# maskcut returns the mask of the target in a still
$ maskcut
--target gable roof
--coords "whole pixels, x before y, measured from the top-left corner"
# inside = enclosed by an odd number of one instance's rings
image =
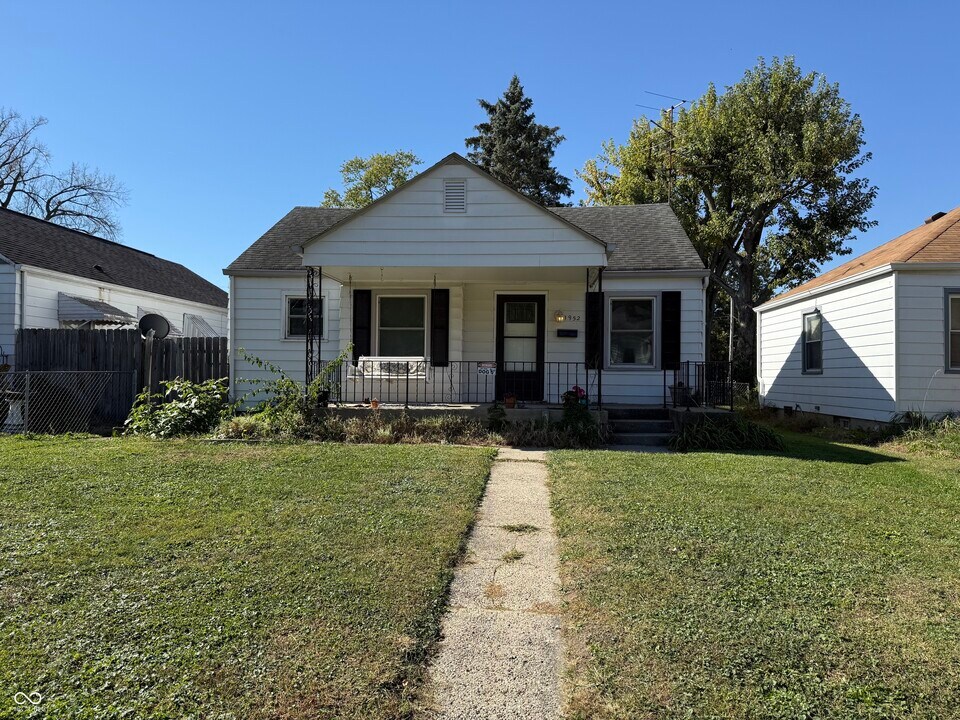
[[[313,242],[334,229],[339,222],[347,222],[362,215],[384,203],[394,196],[408,189],[418,181],[428,176],[436,169],[445,165],[460,164],[483,176],[520,200],[542,212],[548,209],[532,200],[526,196],[497,178],[484,169],[468,160],[454,151],[431,166],[400,185],[393,188],[367,205],[354,211],[350,218],[343,218],[335,224],[325,228],[314,237],[310,238],[308,242]],[[603,246],[604,242],[587,231],[563,218],[558,218],[564,223],[580,234]]]
[[[281,272],[302,270],[301,258],[296,249],[325,235],[349,220],[365,213],[442,165],[460,163],[476,171],[524,201],[548,213],[586,237],[606,247],[609,270],[632,271],[671,270],[704,270],[704,265],[676,216],[667,204],[590,207],[542,207],[456,153],[452,153],[436,164],[359,210],[296,206],[256,241],[223,271],[228,275],[250,272]]]
[[[552,213],[603,241],[608,247],[608,270],[619,271],[684,270],[704,270],[704,265],[671,209],[665,204],[648,205],[546,208]],[[300,256],[295,249],[358,211],[306,206],[296,206],[265,233],[223,271],[227,275],[261,271],[299,271],[303,269]]]
[[[182,265],[127,246],[6,209],[0,209],[0,254],[13,263],[36,267],[170,297],[227,308],[227,293]]]
[[[898,263],[911,264],[960,262],[960,206],[951,211],[885,243],[811,280],[777,296],[759,307],[825,286],[870,270]]]

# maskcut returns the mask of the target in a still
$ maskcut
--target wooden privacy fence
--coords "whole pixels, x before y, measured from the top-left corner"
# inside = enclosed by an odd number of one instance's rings
[[[111,409],[112,415],[124,408],[124,418],[136,395],[144,388],[147,369],[145,353],[147,345],[137,330],[39,329],[22,329],[17,332],[15,363],[17,371],[110,371],[116,373],[116,380],[106,392],[101,404],[104,411]],[[230,377],[226,338],[183,337],[154,340],[152,346],[151,392],[159,392],[163,381],[180,377],[196,382]]]

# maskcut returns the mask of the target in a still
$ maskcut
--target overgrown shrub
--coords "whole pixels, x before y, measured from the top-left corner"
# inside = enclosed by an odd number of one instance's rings
[[[898,436],[889,440],[908,451],[950,457],[960,458],[960,415],[950,414],[930,419],[921,413],[903,413],[894,418],[895,425],[900,428]]]
[[[397,415],[371,411],[362,415],[344,418],[333,412],[316,413],[309,422],[293,413],[259,413],[230,419],[221,423],[215,436],[222,439],[303,439],[326,442],[340,442],[358,444],[433,443],[479,445],[501,444],[502,436],[489,431],[480,420],[453,414],[419,417],[404,413]]]
[[[156,438],[165,438],[208,433],[233,411],[228,399],[227,381],[222,379],[196,383],[180,378],[162,382],[165,391],[152,395],[146,390],[138,396],[125,423],[124,435],[144,435]]]
[[[783,451],[784,445],[782,437],[770,428],[736,415],[715,419],[705,415],[696,421],[684,423],[676,434],[670,440],[671,449],[681,452],[704,450],[729,451],[746,450],[762,450]]]
[[[292,378],[280,367],[246,352],[242,347],[237,350],[241,358],[252,365],[271,374],[271,378],[246,378],[239,381],[254,387],[239,400],[241,404],[251,399],[261,398],[254,411],[272,416],[285,423],[299,414],[308,420],[322,413],[331,397],[335,398],[339,392],[339,381],[341,368],[352,353],[352,345],[348,345],[335,359],[323,365],[315,379],[308,385]]]

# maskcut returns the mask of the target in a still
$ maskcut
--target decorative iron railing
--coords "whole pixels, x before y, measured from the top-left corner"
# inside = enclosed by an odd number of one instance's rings
[[[591,405],[598,406],[600,401],[598,375],[595,370],[588,370],[583,362],[501,363],[494,361],[451,361],[443,366],[433,366],[423,358],[362,358],[355,364],[348,362],[338,366],[319,365],[317,372],[329,389],[329,402],[341,404],[367,404],[376,399],[380,404],[409,406],[442,404],[481,404],[502,401],[506,394],[513,394],[519,403],[560,403],[564,392],[578,386],[584,389]]]
[[[677,368],[663,370],[663,407],[679,407],[690,408],[697,407],[733,409],[733,395],[732,364],[724,361],[710,361],[706,362],[684,361]]]

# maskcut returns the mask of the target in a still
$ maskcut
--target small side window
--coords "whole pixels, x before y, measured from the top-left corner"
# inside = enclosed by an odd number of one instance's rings
[[[819,311],[803,315],[803,336],[802,340],[803,352],[803,373],[817,374],[822,372],[823,347],[822,338],[822,317]]]
[[[306,337],[307,321],[307,301],[305,297],[286,297],[285,338]],[[316,327],[322,336],[323,318],[323,308],[322,299],[317,298],[315,307]]]

